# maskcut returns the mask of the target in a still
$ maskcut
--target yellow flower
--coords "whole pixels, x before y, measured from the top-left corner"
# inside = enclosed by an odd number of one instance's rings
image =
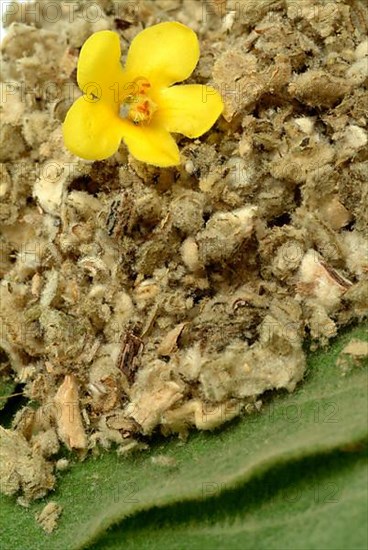
[[[164,22],[145,29],[134,38],[128,51],[125,68],[120,65],[121,50],[118,33],[110,31],[99,31],[89,37],[82,47],[78,63],[77,82],[84,95],[76,100],[68,112],[63,127],[63,134],[66,147],[77,156],[90,160],[101,160],[115,154],[123,138],[131,154],[138,160],[161,167],[179,165],[180,159],[178,147],[170,132],[177,132],[191,138],[198,137],[210,129],[223,110],[223,102],[218,92],[210,86],[196,84],[172,86],[186,79],[191,75],[199,59],[199,46],[196,34],[189,28],[177,22]]]

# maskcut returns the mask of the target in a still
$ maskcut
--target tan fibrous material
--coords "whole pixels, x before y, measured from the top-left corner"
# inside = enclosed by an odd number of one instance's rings
[[[54,484],[51,461],[62,444],[83,454],[117,445],[121,455],[144,448],[153,433],[187,435],[190,429],[212,430],[236,416],[255,414],[262,405],[262,392],[280,389],[291,391],[303,380],[305,365],[304,339],[308,334],[313,346],[324,345],[346,325],[363,318],[368,308],[367,197],[368,164],[367,142],[368,9],[364,1],[266,0],[233,0],[210,2],[181,2],[146,0],[142,3],[98,1],[100,16],[96,22],[80,16],[79,3],[62,3],[58,22],[41,15],[35,27],[32,11],[20,10],[7,17],[8,34],[3,43],[3,81],[0,85],[3,130],[0,140],[0,341],[1,371],[23,385],[24,397],[38,404],[35,411],[29,404],[16,413],[12,429],[3,434],[7,465],[17,452],[23,459],[4,471],[6,494],[22,493],[28,500],[45,494]],[[191,27],[199,35],[201,55],[192,80],[218,88],[226,108],[214,127],[196,141],[177,135],[182,165],[166,169],[145,165],[130,156],[123,143],[115,155],[103,161],[85,161],[74,156],[64,148],[61,125],[71,104],[81,95],[75,76],[80,48],[91,33],[105,28],[118,32],[125,49],[142,27],[173,18]]]

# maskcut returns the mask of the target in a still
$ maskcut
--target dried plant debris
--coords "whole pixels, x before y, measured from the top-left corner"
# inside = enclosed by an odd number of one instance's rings
[[[3,41],[2,119],[0,179],[0,235],[1,362],[9,379],[21,384],[29,405],[18,411],[11,429],[1,429],[1,491],[28,500],[42,497],[55,485],[54,469],[63,469],[58,450],[61,444],[83,457],[89,450],[117,446],[119,454],[145,448],[152,433],[177,434],[184,439],[191,428],[210,430],[235,417],[260,410],[264,391],[285,388],[291,392],[304,376],[305,358],[302,344],[307,335],[316,346],[326,344],[339,328],[366,315],[368,303],[367,209],[368,9],[363,1],[276,0],[203,2],[168,0],[125,2],[98,1],[99,18],[86,17],[86,2],[63,3],[57,20],[49,21],[40,8],[36,25],[26,10],[14,10],[5,17],[8,33]],[[119,32],[124,52],[140,28],[165,20],[179,20],[198,32],[202,53],[193,80],[217,86],[223,96],[226,110],[214,128],[199,140],[180,139],[182,166],[166,170],[144,165],[129,156],[123,144],[116,155],[106,161],[86,162],[71,156],[62,145],[61,123],[77,95],[76,68],[80,47],[91,33],[105,28]],[[45,526],[59,514],[57,506],[38,520]],[[343,353],[359,363],[361,353],[354,348]]]
[[[36,517],[37,522],[39,523],[45,532],[49,534],[53,532],[57,526],[58,520],[62,512],[62,507],[53,501],[49,501],[42,510]]]
[[[23,435],[17,431],[4,429],[0,426],[0,456],[1,490],[4,494],[11,495],[17,494],[20,491],[28,501],[30,500],[43,497],[48,491],[54,487],[55,481],[52,463],[46,460],[41,448],[34,441],[33,445],[29,444]]]
[[[78,388],[75,378],[71,375],[67,375],[62,384],[58,389],[54,399],[55,409],[55,417],[59,439],[70,449],[85,449],[87,446],[87,440],[83,424],[79,406],[78,393]]]
[[[368,342],[357,339],[352,339],[342,350],[335,364],[340,368],[343,375],[346,375],[352,368],[356,366],[361,367],[365,363],[367,363],[368,353]]]

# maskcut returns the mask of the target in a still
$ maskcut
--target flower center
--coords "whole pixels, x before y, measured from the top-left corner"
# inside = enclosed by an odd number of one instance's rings
[[[129,94],[125,97],[120,106],[120,111],[119,113],[121,118],[127,118],[137,125],[142,124],[148,124],[152,117],[153,113],[157,110],[157,106],[148,94],[151,87],[150,81],[143,77],[139,77],[129,84],[128,90],[132,89]]]

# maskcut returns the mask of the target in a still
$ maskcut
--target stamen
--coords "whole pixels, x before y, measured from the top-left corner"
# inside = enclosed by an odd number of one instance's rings
[[[130,93],[124,100],[120,106],[119,117],[130,119],[135,124],[146,124],[150,122],[153,114],[157,108],[156,104],[146,95],[151,86],[147,79],[140,77],[135,80],[136,86],[136,93]]]

